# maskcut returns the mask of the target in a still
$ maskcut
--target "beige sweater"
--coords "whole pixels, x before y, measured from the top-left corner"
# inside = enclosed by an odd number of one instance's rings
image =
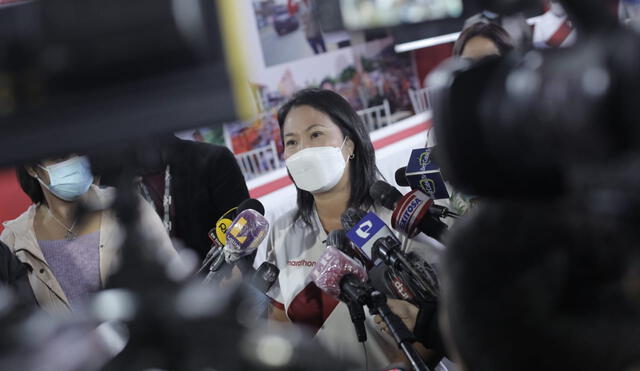
[[[37,205],[32,205],[21,215],[15,219],[4,223],[5,228],[0,236],[0,240],[9,246],[12,251],[21,261],[29,266],[28,278],[38,304],[47,311],[53,314],[63,314],[71,312],[71,307],[60,285],[48,265],[39,246],[33,227]],[[116,221],[113,213],[109,208],[115,197],[115,189],[111,188],[101,189],[93,184],[85,196],[88,204],[102,211],[99,246],[99,263],[101,284],[103,288],[110,274],[114,272],[117,265],[120,246],[124,238],[123,231]],[[140,199],[141,230],[147,234],[154,252],[164,261],[178,257],[159,217],[149,204]]]

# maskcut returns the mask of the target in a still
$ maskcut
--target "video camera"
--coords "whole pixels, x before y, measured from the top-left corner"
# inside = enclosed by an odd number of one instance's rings
[[[452,60],[430,75],[427,85],[433,90],[434,123],[441,165],[451,182],[463,192],[486,197],[522,197],[527,198],[559,196],[574,188],[571,177],[582,169],[637,153],[640,134],[636,121],[640,114],[640,68],[640,35],[623,27],[601,0],[583,1],[566,0],[561,2],[578,31],[578,41],[572,48],[547,50],[517,50],[501,58],[489,58],[476,62]],[[499,12],[517,11],[526,1],[491,1],[486,4]]]

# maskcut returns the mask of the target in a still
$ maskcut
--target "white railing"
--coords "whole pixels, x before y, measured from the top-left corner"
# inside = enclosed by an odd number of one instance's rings
[[[389,125],[391,124],[391,112],[388,100],[385,99],[382,105],[375,106],[360,110],[356,112],[361,118],[363,122],[370,132]]]
[[[409,95],[415,114],[421,113],[426,111],[430,109],[430,104],[428,92],[428,88],[416,89],[418,90],[409,89]]]
[[[284,166],[284,162],[280,160],[275,142],[271,141],[269,145],[236,155],[237,160],[242,172],[247,180],[270,172]]]
[[[275,141],[271,141],[268,145],[235,155],[246,181],[284,167],[284,161],[280,161]],[[381,128],[386,127],[392,124],[392,117],[389,102],[385,99],[383,104],[358,111],[358,114],[370,133]]]

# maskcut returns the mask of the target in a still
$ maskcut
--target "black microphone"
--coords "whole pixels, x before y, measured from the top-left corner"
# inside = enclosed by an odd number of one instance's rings
[[[406,176],[406,171],[407,167],[405,166],[396,170],[395,175],[395,180],[397,185],[403,187],[410,187],[410,185],[407,177]]]
[[[277,280],[280,271],[278,267],[271,263],[264,261],[256,271],[251,281],[252,286],[253,286],[265,295]]]
[[[259,214],[264,215],[265,210],[263,205],[259,200],[251,198],[250,198],[241,202],[238,206],[237,212],[238,214],[243,211],[247,209],[251,209],[257,211]]]

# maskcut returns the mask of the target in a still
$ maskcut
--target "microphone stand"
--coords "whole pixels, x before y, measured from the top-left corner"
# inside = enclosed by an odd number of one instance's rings
[[[209,267],[209,271],[203,282],[203,284],[209,284],[213,283],[216,278],[217,277],[220,270],[225,261],[225,256],[222,250],[220,252],[210,265]]]
[[[354,326],[357,337],[359,342],[366,342],[367,338],[366,330],[364,325],[365,317],[363,306],[355,301],[349,301],[345,304],[347,304],[349,311],[350,316]]]
[[[414,370],[419,371],[431,371],[424,361],[413,347],[412,344],[417,340],[413,334],[396,314],[392,312],[387,304],[385,295],[378,291],[374,291],[370,293],[369,299],[370,303],[367,305],[371,313],[380,315],[383,320],[386,324],[390,333],[411,364]]]

